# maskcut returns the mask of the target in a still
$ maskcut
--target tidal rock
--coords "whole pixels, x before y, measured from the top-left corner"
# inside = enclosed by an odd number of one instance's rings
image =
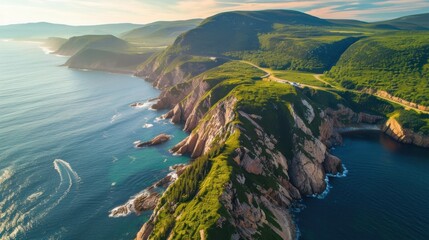
[[[429,136],[414,132],[413,130],[405,128],[394,118],[390,118],[385,124],[383,127],[383,131],[388,135],[393,138],[399,142],[405,143],[408,144],[413,144],[417,146],[428,148],[429,148]]]
[[[341,173],[343,170],[342,166],[341,161],[339,158],[328,153],[326,153],[325,159],[323,163],[323,167],[324,167],[326,173],[333,174]]]
[[[171,135],[161,134],[157,136],[149,141],[143,142],[139,142],[134,145],[138,148],[139,148],[147,146],[152,146],[161,144],[165,142],[166,142],[171,139]]]

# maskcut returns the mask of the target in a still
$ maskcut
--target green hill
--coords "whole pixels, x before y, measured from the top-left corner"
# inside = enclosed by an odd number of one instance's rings
[[[95,70],[122,73],[134,73],[138,65],[147,60],[155,52],[150,52],[138,54],[130,54],[114,52],[96,49],[85,49],[80,51],[76,54],[71,57],[64,65],[71,68]]]
[[[206,19],[197,28],[193,29],[178,37],[175,42],[175,46],[182,51],[193,54],[202,55],[215,55],[233,51],[254,50],[259,49],[259,43],[258,34],[271,32],[275,30],[275,24],[307,26],[328,26],[332,24],[327,21],[297,11],[279,10],[266,10],[264,11],[255,11],[251,12],[241,11],[222,13]]]
[[[121,37],[129,41],[148,46],[163,46],[172,44],[177,37],[181,34],[196,27],[201,23],[202,19],[190,19],[192,20],[176,21],[162,21],[151,23],[139,28],[137,28],[123,34]]]
[[[69,39],[54,37],[50,37],[43,42],[44,47],[45,47],[51,50],[52,51],[56,51]]]
[[[398,18],[391,20],[373,23],[370,25],[377,27],[381,27],[393,29],[406,30],[429,30],[429,13],[424,13],[426,14],[421,14],[406,16]]]
[[[79,36],[71,38],[60,47],[55,53],[57,54],[70,56],[75,54],[81,50],[90,48],[95,49],[122,52],[126,51],[130,47],[127,42],[116,37],[112,35],[85,35],[83,36]]]
[[[178,37],[173,46],[169,51],[173,53],[212,56],[225,56],[235,59],[242,59],[250,61],[263,67],[268,67],[276,69],[286,69],[317,72],[322,72],[331,68],[345,50],[363,35],[359,32],[331,32],[331,28],[340,26],[339,24],[320,19],[304,13],[286,10],[266,10],[262,11],[245,12],[243,11],[222,13],[204,20],[197,28],[193,29]]]
[[[377,35],[363,39],[354,44],[346,50],[337,63],[327,75],[334,79],[344,87],[354,89],[372,88],[377,89],[384,90],[393,95],[410,101],[428,106],[429,104],[429,31],[421,31],[417,32],[395,32]]]

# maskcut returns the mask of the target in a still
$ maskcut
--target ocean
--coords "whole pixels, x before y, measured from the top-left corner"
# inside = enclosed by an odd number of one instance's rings
[[[333,154],[341,158],[348,171],[345,177],[329,177],[329,193],[324,197],[310,197],[303,200],[299,213],[295,214],[297,223],[301,235],[300,240],[330,240],[334,239],[361,240],[387,240],[396,239],[425,240],[429,239],[429,150],[409,145],[400,144],[389,137],[379,132],[357,132],[344,135],[344,144],[334,149]]]
[[[0,41],[0,239],[132,239],[142,225],[147,220],[150,213],[117,218],[109,218],[109,211],[115,207],[124,203],[131,197],[169,173],[169,165],[189,162],[187,157],[173,156],[167,150],[187,136],[180,125],[173,125],[169,121],[158,118],[165,112],[149,110],[150,103],[145,104],[140,108],[131,108],[130,104],[137,101],[145,102],[158,96],[159,92],[142,79],[130,76],[91,71],[74,70],[58,66],[65,62],[67,58],[44,53],[37,43],[25,42]],[[138,149],[134,148],[133,142],[137,140],[148,140],[161,133],[166,133],[173,136],[172,140],[160,146]]]

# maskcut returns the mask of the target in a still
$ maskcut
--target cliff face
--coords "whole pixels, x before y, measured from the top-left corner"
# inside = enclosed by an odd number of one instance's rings
[[[186,209],[190,206],[197,207],[204,198],[198,194],[189,202],[171,202],[167,205],[160,203],[149,220],[137,235],[137,239],[159,239],[159,235],[171,239],[179,239],[184,236],[200,238],[216,238],[219,231],[231,231],[227,237],[234,239],[252,239],[270,232],[279,239],[295,239],[294,224],[288,209],[293,202],[305,196],[322,193],[326,187],[326,173],[335,174],[342,171],[341,161],[329,153],[326,146],[334,133],[334,126],[340,125],[330,120],[321,119],[326,113],[295,92],[292,86],[280,85],[291,98],[291,102],[279,100],[264,102],[262,107],[274,115],[276,129],[270,129],[270,122],[263,110],[248,109],[253,103],[241,99],[240,92],[236,91],[241,85],[229,91],[224,92],[224,96],[214,98],[214,87],[209,84],[201,76],[190,81],[177,85],[174,90],[170,89],[163,92],[157,107],[175,107],[164,116],[175,122],[185,123],[185,129],[191,134],[171,150],[178,154],[190,154],[193,159],[208,155],[214,159],[223,154],[227,157],[221,160],[230,168],[216,173],[219,169],[214,167],[218,162],[213,163],[202,184],[210,184],[210,174],[224,175],[228,176],[221,185],[217,199],[221,213],[216,214],[213,220],[209,221],[208,226],[200,229],[194,229],[190,226],[186,227],[185,235],[181,235],[188,216]],[[165,231],[165,226],[160,229],[165,220],[166,214],[172,219],[176,218]],[[272,84],[258,81],[255,89],[262,89]],[[358,119],[359,114],[351,113],[352,117]],[[324,126],[330,126],[332,130],[326,130]],[[284,141],[289,141],[285,149]],[[247,86],[242,90],[247,90],[251,86]],[[182,206],[174,209],[170,206]],[[218,149],[215,154],[212,149]],[[174,183],[171,188],[177,187]],[[326,132],[320,134],[321,130]]]
[[[161,89],[167,89],[192,78],[210,69],[225,63],[226,59],[216,59],[205,57],[194,57],[172,54],[167,51],[165,54],[158,55],[145,64],[136,72],[136,75],[145,78],[146,81],[152,82],[154,87]]]
[[[417,133],[413,132],[412,130],[403,128],[399,122],[394,118],[390,118],[384,125],[383,127],[383,131],[390,136],[396,140],[403,143],[409,144],[413,144],[417,146],[429,148],[429,136],[427,136]]]
[[[177,64],[177,58],[168,64],[154,61],[139,74],[149,74],[149,78],[155,85],[164,89],[158,101],[153,107],[157,109],[172,109],[163,116],[175,123],[184,123],[184,129],[191,134],[170,150],[177,154],[189,154],[194,160],[179,179],[171,185],[160,199],[150,219],[144,225],[138,234],[136,239],[180,239],[184,238],[201,239],[251,239],[269,237],[273,239],[294,239],[296,234],[289,209],[294,201],[299,200],[304,196],[321,194],[326,188],[326,174],[340,174],[343,170],[341,160],[329,153],[329,148],[342,142],[338,129],[361,124],[377,124],[384,121],[384,117],[369,114],[355,110],[343,104],[329,104],[329,107],[319,103],[318,94],[304,94],[304,91],[285,84],[261,81],[258,77],[263,75],[260,71],[244,63],[232,62],[223,64],[213,63],[206,65],[201,63]],[[389,120],[386,126],[394,135],[409,137],[409,133],[397,126]],[[418,144],[427,141],[425,137],[419,138],[415,134],[411,141],[406,137],[397,137],[402,141],[410,141]],[[324,97],[338,100],[336,94],[325,92]],[[162,74],[156,77],[149,69]],[[166,70],[161,68],[174,65]],[[191,71],[192,65],[197,67]]]
[[[402,99],[394,96],[385,91],[381,90],[370,89],[366,89],[366,92],[379,96],[383,98],[389,99],[411,107],[424,111],[429,111],[429,107]]]

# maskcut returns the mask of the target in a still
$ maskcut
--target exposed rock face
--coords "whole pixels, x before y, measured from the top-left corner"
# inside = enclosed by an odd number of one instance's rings
[[[376,95],[383,98],[389,99],[411,107],[416,108],[423,111],[429,111],[429,106],[426,106],[411,102],[398,97],[392,95],[385,91],[381,90],[369,89],[365,89],[365,92]]]
[[[328,153],[326,153],[325,159],[323,163],[323,167],[324,167],[326,173],[329,173],[335,175],[342,172],[343,170],[341,163],[341,161],[339,158]]]
[[[144,65],[143,69],[140,69],[136,74],[137,76],[145,78],[148,81],[152,82],[154,87],[161,89],[165,89],[183,82],[192,78],[210,69],[225,63],[226,59],[220,59],[204,61],[192,61],[181,59],[184,56],[175,55],[173,54],[161,60],[157,58],[152,60],[150,63]],[[178,62],[183,62],[180,64],[174,64],[174,61],[178,59]]]
[[[216,108],[211,110],[211,113],[209,114],[210,118],[201,122],[198,129],[194,131],[186,138],[174,147],[172,151],[178,154],[190,154],[192,158],[198,157],[208,152],[214,142],[216,137],[220,136],[224,136],[224,137],[216,140],[216,144],[221,145],[226,140],[225,136],[227,132],[232,133],[235,125],[229,124],[234,118],[235,114],[234,111],[234,107],[236,100],[233,96],[232,98],[227,99],[221,103],[217,104]]]
[[[383,127],[383,131],[390,136],[396,140],[403,143],[409,144],[413,144],[421,147],[425,147],[428,148],[429,146],[429,136],[425,136],[421,134],[413,132],[412,130],[403,128],[397,120],[393,118],[390,118],[385,124]]]
[[[201,98],[209,88],[201,84],[192,84],[193,90],[168,113],[164,116],[175,122],[184,122],[186,131],[192,131],[188,137],[174,147],[172,151],[179,154],[189,154],[194,158],[208,153],[213,146],[223,145],[228,137],[237,132],[241,132],[243,138],[251,140],[251,148],[239,147],[234,152],[233,161],[248,174],[263,177],[268,181],[273,181],[273,187],[255,185],[256,192],[246,193],[246,199],[240,199],[237,193],[237,188],[251,184],[244,175],[237,175],[234,181],[230,181],[225,187],[220,201],[232,218],[228,219],[220,217],[216,225],[221,226],[227,222],[232,225],[237,232],[231,236],[237,239],[251,239],[259,232],[262,227],[267,226],[278,235],[285,239],[295,239],[295,234],[294,224],[288,209],[292,202],[299,199],[304,195],[318,194],[324,191],[326,187],[325,177],[327,172],[335,174],[341,171],[341,161],[328,153],[324,140],[331,139],[335,132],[334,127],[340,125],[332,120],[321,123],[326,126],[323,134],[316,138],[308,126],[316,118],[316,114],[323,114],[306,101],[301,103],[307,109],[304,118],[297,115],[292,106],[293,127],[296,131],[291,138],[293,139],[293,158],[289,159],[277,148],[278,140],[272,135],[267,134],[265,130],[259,123],[263,117],[254,114],[250,114],[240,110],[236,111],[237,98],[231,96],[222,100],[207,112],[211,104],[210,98]],[[156,211],[137,235],[137,239],[144,239],[149,238],[158,217]],[[251,128],[238,125],[233,121],[238,117],[237,113],[251,123]],[[278,229],[267,216],[269,213],[282,228]],[[166,93],[161,99],[166,99],[167,105],[171,106],[171,99]],[[358,120],[358,114],[344,110]],[[182,89],[187,92],[192,88],[188,86]],[[303,134],[307,137],[301,138],[299,134]]]
[[[166,134],[161,134],[157,136],[149,141],[143,142],[138,142],[138,143],[134,145],[138,148],[149,146],[152,146],[161,144],[170,140],[171,138],[172,137]]]
[[[384,117],[369,114],[361,112],[357,113],[351,109],[344,106],[339,103],[337,109],[328,108],[321,112],[320,116],[323,120],[319,128],[320,135],[320,139],[327,147],[331,147],[342,143],[342,138],[338,131],[338,130],[352,125],[367,124],[376,124],[382,122],[384,119]]]

